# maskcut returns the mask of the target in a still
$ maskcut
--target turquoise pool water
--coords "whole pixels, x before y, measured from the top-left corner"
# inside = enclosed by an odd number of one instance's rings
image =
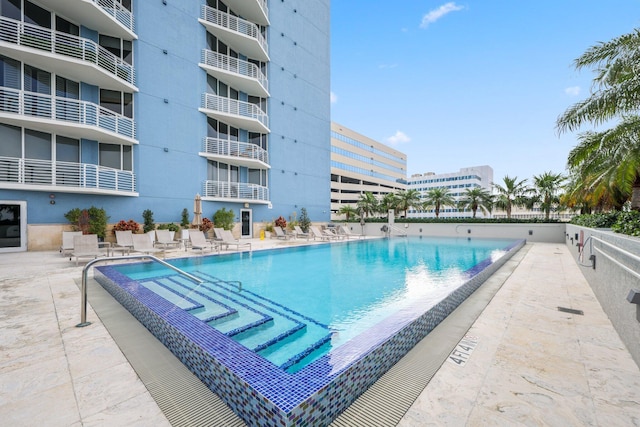
[[[170,260],[179,268],[205,279],[206,284],[198,285],[157,264],[146,263],[120,266],[117,270],[214,327],[289,372],[295,372],[370,328],[390,315],[416,304],[427,310],[440,301],[469,278],[468,271],[483,261],[499,258],[513,241],[496,239],[440,238],[414,237],[407,238],[354,241],[339,244],[295,247],[287,249]]]

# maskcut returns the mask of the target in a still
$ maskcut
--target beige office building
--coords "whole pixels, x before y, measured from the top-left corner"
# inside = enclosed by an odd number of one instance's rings
[[[406,174],[407,156],[403,153],[336,123],[331,123],[331,220],[345,219],[337,213],[343,205],[350,205],[355,208],[359,197],[366,192],[371,192],[379,199],[388,193],[396,192],[407,188]]]

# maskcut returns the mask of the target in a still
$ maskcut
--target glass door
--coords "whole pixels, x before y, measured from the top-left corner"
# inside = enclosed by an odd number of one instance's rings
[[[26,217],[26,202],[22,201],[8,201],[0,200],[0,253],[5,252],[18,252],[27,250],[27,245],[26,226],[27,222]]]

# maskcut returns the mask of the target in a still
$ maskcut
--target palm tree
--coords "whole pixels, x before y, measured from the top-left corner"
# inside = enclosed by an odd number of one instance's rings
[[[477,210],[480,209],[487,213],[491,212],[493,204],[493,197],[489,192],[489,191],[481,187],[475,187],[470,189],[466,189],[465,193],[458,203],[458,208],[463,210],[466,209],[471,209],[473,213],[473,218],[476,218]]]
[[[640,30],[636,29],[631,33],[620,36],[608,42],[600,43],[590,48],[574,62],[577,71],[586,67],[595,68],[596,76],[593,81],[594,90],[588,98],[569,107],[557,120],[556,126],[560,133],[575,130],[587,122],[600,125],[612,119],[620,117],[622,121],[611,129],[600,132],[587,132],[579,136],[579,144],[569,157],[569,164],[576,168],[597,169],[599,173],[590,177],[597,188],[616,188],[622,193],[629,191],[631,198],[631,209],[640,210],[640,152],[639,147],[640,119],[635,115],[640,109],[640,76],[638,72],[640,61]]]
[[[441,208],[448,206],[455,206],[456,202],[452,195],[449,193],[449,189],[442,187],[436,187],[428,190],[426,194],[425,193],[423,208],[428,209],[433,208],[435,212],[436,217],[438,219]]]
[[[388,193],[383,196],[378,205],[378,211],[382,214],[386,214],[390,210],[394,210],[394,216],[398,207],[398,199],[395,193]]]
[[[513,206],[522,206],[525,201],[525,196],[528,190],[526,184],[528,180],[524,179],[519,182],[516,176],[512,178],[507,175],[503,178],[504,186],[495,183],[491,183],[498,194],[495,200],[495,205],[500,208],[505,210],[507,214],[507,218],[510,219]]]
[[[361,195],[357,203],[358,210],[360,211],[361,216],[367,217],[371,214],[377,212],[378,208],[378,201],[375,197],[371,192],[366,192]]]
[[[545,219],[549,220],[551,208],[561,202],[558,194],[562,184],[566,181],[566,177],[561,174],[555,174],[551,172],[543,172],[545,173],[533,177],[533,182],[535,194],[531,199],[533,203],[539,204],[545,214]]]
[[[354,217],[358,215],[358,210],[352,206],[350,205],[342,205],[338,211],[339,214],[347,216],[346,217],[346,221],[350,220],[351,216],[355,216]]]
[[[417,190],[413,189],[409,189],[398,192],[397,197],[398,201],[397,208],[404,211],[404,217],[407,218],[407,210],[411,208],[419,208],[421,204],[421,199],[420,194]]]

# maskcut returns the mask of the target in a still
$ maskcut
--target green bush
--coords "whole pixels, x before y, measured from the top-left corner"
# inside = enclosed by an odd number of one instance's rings
[[[176,224],[172,223],[167,223],[163,224],[159,224],[157,227],[158,230],[167,230],[176,232],[180,230],[180,226]]]
[[[73,226],[76,231],[81,231],[85,234],[96,234],[100,239],[105,239],[107,224],[109,217],[104,209],[92,206],[88,209],[74,208],[63,215]]]
[[[618,213],[616,222],[611,226],[613,232],[615,232],[632,236],[640,236],[640,211],[630,211],[628,212],[620,212]]]
[[[180,224],[182,228],[187,229],[188,229],[190,225],[189,214],[187,207],[182,210],[181,217],[181,222]]]
[[[304,208],[301,208],[301,212],[299,221],[299,225],[303,232],[307,233],[311,224],[310,218],[309,217],[306,208],[302,207]]]
[[[222,228],[225,230],[231,230],[234,224],[235,214],[231,209],[227,210],[226,208],[221,208],[214,213],[213,217],[213,221],[216,228]]]
[[[576,225],[592,228],[612,228],[612,226],[617,220],[620,212],[607,212],[609,213],[585,214],[576,216],[571,219],[570,223]]]
[[[153,213],[151,210],[147,209],[143,211],[142,215],[144,220],[143,230],[144,234],[150,231],[155,230],[155,225],[153,217]]]

